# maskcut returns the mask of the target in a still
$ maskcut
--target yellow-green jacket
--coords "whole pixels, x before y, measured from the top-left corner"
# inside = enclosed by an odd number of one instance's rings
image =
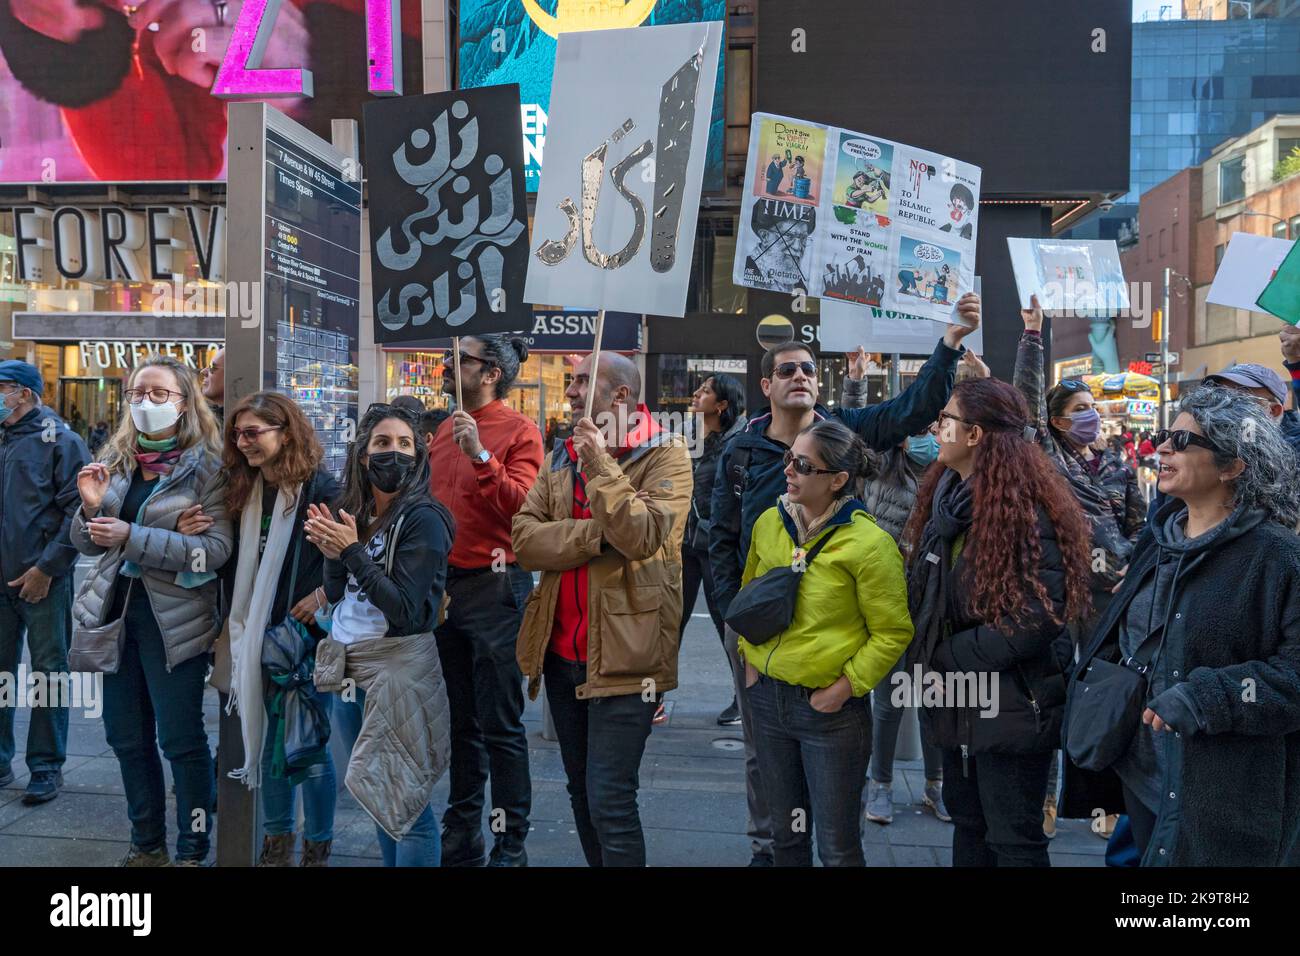
[[[827,687],[843,675],[850,679],[854,696],[864,696],[889,672],[913,638],[913,626],[909,615],[903,559],[892,537],[878,526],[858,499],[847,500],[823,530],[806,544],[807,551],[834,528],[835,534],[802,574],[794,617],[790,627],[764,644],[752,645],[741,636],[739,651],[759,672],[789,684],[813,688]],[[751,538],[742,585],[776,567],[791,565],[796,547],[796,530],[792,519],[779,504],[760,515]]]

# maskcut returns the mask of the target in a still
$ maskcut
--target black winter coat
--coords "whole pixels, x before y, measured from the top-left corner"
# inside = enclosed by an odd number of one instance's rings
[[[1215,530],[1176,553],[1162,537],[1163,524],[1185,506],[1173,498],[1160,509],[1148,533],[1141,536],[1123,586],[1100,621],[1073,675],[1076,681],[1093,657],[1117,660],[1120,623],[1141,583],[1154,574],[1157,560],[1182,560],[1167,606],[1154,609],[1167,626],[1165,644],[1154,664],[1169,685],[1180,684],[1187,691],[1204,726],[1191,713],[1166,713],[1179,733],[1160,733],[1156,744],[1165,748],[1168,768],[1160,789],[1164,797],[1143,865],[1218,866],[1300,865],[1300,536],[1257,513],[1235,513],[1221,533]],[[1062,815],[1091,816],[1098,783],[1115,774],[1089,774],[1069,765]],[[1123,811],[1113,802],[1104,805],[1108,811]]]
[[[970,593],[967,576],[972,570],[964,547],[952,568],[946,636],[937,643],[927,665],[955,682],[959,675],[977,674],[977,680],[997,683],[996,716],[982,716],[977,701],[965,706],[924,707],[921,711],[936,744],[946,749],[966,748],[965,753],[1045,753],[1059,747],[1067,674],[1073,651],[1067,628],[1052,621],[1044,605],[1029,594],[1029,609],[1018,626],[1008,629],[993,627],[976,619],[969,611]],[[1041,509],[1037,520],[1041,551],[1038,574],[1058,616],[1065,604],[1065,568],[1055,529]]]

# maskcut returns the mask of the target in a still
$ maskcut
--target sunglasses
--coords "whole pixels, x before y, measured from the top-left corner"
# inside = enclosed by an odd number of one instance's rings
[[[1184,452],[1189,445],[1198,446],[1222,455],[1224,452],[1216,445],[1204,437],[1186,430],[1179,430],[1161,429],[1154,435],[1154,442],[1157,448],[1168,441],[1175,452]]]
[[[475,356],[462,350],[459,354],[459,360],[463,364],[469,361],[473,361],[478,362],[489,368],[495,367],[495,362]],[[453,365],[454,353],[449,350],[443,354],[443,365]]]
[[[1057,387],[1061,388],[1069,392],[1090,391],[1090,386],[1083,381],[1072,379],[1067,380],[1062,380],[1057,383]]]
[[[774,370],[776,377],[783,379],[787,379],[792,378],[796,371],[802,371],[805,376],[811,378],[815,378],[817,371],[816,365],[810,361],[805,361],[801,362],[787,362],[779,364]]]
[[[806,477],[816,474],[833,475],[840,474],[839,470],[818,468],[809,460],[801,456],[796,456],[792,451],[787,451],[783,457],[784,465],[788,467],[792,465],[797,474]]]

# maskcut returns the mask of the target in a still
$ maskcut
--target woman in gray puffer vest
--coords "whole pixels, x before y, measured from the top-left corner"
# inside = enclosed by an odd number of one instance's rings
[[[208,653],[220,629],[218,570],[231,554],[232,529],[226,513],[218,428],[190,370],[172,358],[153,356],[133,370],[124,392],[129,408],[98,460],[77,475],[82,504],[71,523],[71,541],[81,553],[99,557],[77,596],[72,614],[79,630],[122,621],[121,660],[115,673],[105,673],[103,687],[106,738],[119,760],[131,826],[131,846],[122,866],[168,866],[165,787],[159,747],[171,765],[176,797],[176,865],[201,865],[208,853],[210,820],[215,800],[213,763],[204,727],[202,705]],[[182,514],[205,516],[207,529],[191,536],[175,531]]]
[[[898,542],[914,506],[921,477],[939,453],[933,424],[930,429],[885,452],[867,451],[864,477],[859,480],[858,496],[879,526]],[[869,780],[865,818],[884,826],[893,822],[892,782],[894,757],[904,709],[893,701],[895,675],[905,671],[902,657],[887,677],[872,694],[872,750],[868,773]],[[942,753],[921,731],[925,776],[922,804],[944,822],[951,821],[942,798]],[[841,402],[845,408],[863,407],[867,404],[866,353],[861,347],[850,359],[850,372],[844,379]],[[988,368],[967,351],[957,377],[988,377]]]

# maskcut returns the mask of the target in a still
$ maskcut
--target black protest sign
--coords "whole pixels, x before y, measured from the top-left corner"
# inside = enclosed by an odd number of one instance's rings
[[[529,248],[518,84],[380,100],[364,105],[375,342],[388,343],[528,328],[532,309],[522,301]]]

